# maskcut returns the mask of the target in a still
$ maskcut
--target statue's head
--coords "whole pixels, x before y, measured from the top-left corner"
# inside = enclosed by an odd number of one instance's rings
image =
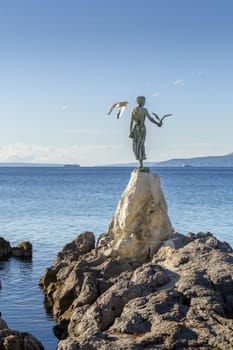
[[[139,96],[136,98],[136,102],[140,105],[144,105],[145,103],[145,97],[143,96]]]

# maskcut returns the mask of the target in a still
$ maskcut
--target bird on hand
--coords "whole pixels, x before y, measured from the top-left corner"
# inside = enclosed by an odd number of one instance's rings
[[[162,125],[164,119],[170,116],[172,116],[172,114],[166,114],[161,118],[156,114],[152,112],[152,114],[156,117],[157,121],[158,119],[161,125]]]
[[[118,108],[119,109],[117,115],[118,120],[123,114],[129,102],[125,101],[120,101],[122,102],[117,102],[112,104],[108,112],[108,115],[110,115],[114,108]]]

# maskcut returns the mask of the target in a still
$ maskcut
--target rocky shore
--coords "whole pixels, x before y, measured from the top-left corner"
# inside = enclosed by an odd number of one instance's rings
[[[233,348],[233,251],[227,243],[218,241],[211,233],[188,234],[184,236],[177,233],[174,237],[175,247],[171,247],[170,242],[161,247],[151,258],[144,262],[132,259],[123,259],[118,256],[106,256],[105,252],[109,247],[109,242],[104,246],[102,236],[101,245],[94,246],[94,235],[90,232],[85,232],[79,236],[72,242],[66,245],[56,258],[52,267],[48,268],[40,283],[45,293],[45,305],[57,322],[54,332],[59,339],[58,350],[127,349],[220,349],[229,350]]]
[[[160,185],[158,175],[133,173],[128,185],[119,202],[117,209],[106,234],[101,235],[97,243],[93,232],[85,232],[69,243],[58,253],[52,266],[48,268],[40,281],[45,297],[45,307],[58,323],[53,330],[59,341],[57,350],[127,350],[154,349],[169,350],[198,349],[205,350],[210,349],[233,350],[233,251],[228,243],[220,241],[210,233],[203,233],[182,235],[174,232],[167,214],[167,206]]]

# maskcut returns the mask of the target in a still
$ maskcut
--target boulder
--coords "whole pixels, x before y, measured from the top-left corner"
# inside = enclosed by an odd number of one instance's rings
[[[76,266],[82,256],[91,252],[95,245],[95,237],[93,233],[86,231],[71,242],[65,245],[55,258],[53,266],[46,269],[45,275],[41,278],[39,283],[43,288],[45,292],[45,306],[48,312],[53,314],[56,317],[68,311],[72,303],[77,292],[80,294],[83,283],[83,279],[88,282],[91,288],[92,284],[88,275],[89,267],[82,264],[80,273],[79,271],[77,277],[75,265]],[[79,298],[82,299],[82,296],[85,300],[85,293],[84,288]],[[88,294],[89,300],[94,298]]]
[[[163,243],[160,249],[150,258],[145,261],[133,258],[129,259],[123,258],[117,254],[105,254],[110,244],[103,234],[100,238],[101,244],[92,250],[89,245],[89,251],[81,249],[73,244],[68,245],[74,250],[64,248],[57,256],[52,267],[47,270],[45,275],[40,282],[45,294],[45,300],[49,299],[50,309],[57,323],[54,330],[59,339],[58,350],[105,350],[109,349],[124,350],[158,349],[162,350],[175,349],[220,349],[229,350],[233,348],[233,339],[232,335],[233,323],[233,252],[231,247],[225,242],[221,242],[215,237],[209,233],[182,235],[178,234]],[[87,242],[91,235],[84,233],[75,242]]]
[[[27,259],[31,259],[32,257],[32,246],[31,242],[27,241],[22,242],[20,243],[15,247],[11,247],[11,245],[8,241],[1,237],[0,238],[0,260],[7,259],[11,257],[12,256],[16,258]]]
[[[0,314],[0,349],[3,350],[45,350],[43,346],[32,334],[25,332],[20,332],[10,329],[6,323],[1,317],[1,312]]]
[[[0,349],[3,350],[45,350],[43,346],[34,336],[29,333],[25,332],[19,332],[14,330],[8,329],[2,329],[4,330],[0,330]]]
[[[130,180],[120,199],[114,216],[110,224],[108,232],[109,236],[113,239],[113,249],[117,254],[123,258],[129,258],[144,259],[150,257],[157,251],[164,241],[173,236],[173,229],[167,213],[167,206],[160,184],[160,180],[159,176],[155,174],[136,171],[132,172]]]
[[[10,243],[6,240],[4,238],[0,237],[0,260],[4,259],[10,256],[11,254],[12,249]]]
[[[32,258],[32,246],[31,242],[27,241],[26,241],[19,243],[17,246],[12,248],[12,256],[18,258]]]

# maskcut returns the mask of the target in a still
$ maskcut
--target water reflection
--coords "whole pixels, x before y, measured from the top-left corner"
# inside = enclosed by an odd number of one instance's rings
[[[34,268],[35,263],[31,260],[23,260],[12,258],[0,262],[0,279],[2,286],[0,293],[0,311],[2,312],[3,318],[8,324],[10,328],[23,332],[28,331],[38,338],[47,349],[55,349],[57,341],[53,334],[52,329],[54,322],[51,316],[47,315],[45,311],[43,313],[43,294],[38,285],[38,276]]]

